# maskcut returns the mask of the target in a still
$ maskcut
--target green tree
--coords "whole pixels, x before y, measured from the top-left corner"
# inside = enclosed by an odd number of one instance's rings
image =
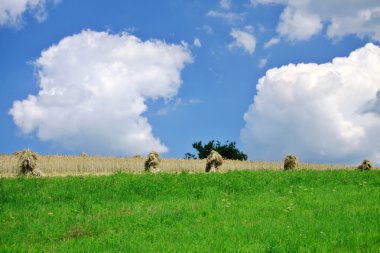
[[[223,145],[218,141],[211,140],[206,144],[203,145],[201,141],[193,143],[192,147],[198,151],[198,156],[197,158],[201,159],[205,159],[211,152],[213,150],[217,151],[223,158],[223,159],[238,160],[247,160],[247,155],[241,151],[237,148],[236,147],[236,142],[232,142],[228,141],[224,144]],[[196,157],[195,155],[190,153],[186,153],[184,158],[191,159],[195,159]]]

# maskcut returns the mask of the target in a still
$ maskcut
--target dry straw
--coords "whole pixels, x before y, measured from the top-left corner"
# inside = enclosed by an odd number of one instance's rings
[[[207,161],[205,171],[208,172],[210,172],[213,166],[214,168],[215,166],[215,170],[218,171],[220,166],[223,164],[223,159],[221,155],[216,151],[214,150],[212,150],[208,157],[207,156],[206,163]]]
[[[153,152],[150,152],[146,160],[144,165],[146,173],[147,172],[154,172],[154,173],[159,171],[158,167],[160,163],[161,160],[158,153],[155,151],[151,151]]]
[[[371,161],[367,160],[363,160],[362,164],[358,166],[358,169],[361,170],[369,170],[373,168],[373,163]]]
[[[42,172],[38,169],[38,155],[29,149],[21,151],[17,151],[15,154],[18,158],[20,169],[20,173],[23,175],[28,175],[36,177],[38,177],[42,176]]]
[[[294,155],[287,155],[286,157],[285,155],[284,162],[284,170],[289,170],[296,169],[298,166],[298,160],[296,156]]]
[[[144,163],[147,158],[139,157],[121,157],[91,156],[87,157],[59,155],[38,155],[38,168],[43,172],[44,176],[67,176],[100,175],[110,175],[116,172],[139,173],[144,172]],[[200,173],[205,171],[206,159],[185,159],[161,158],[159,165],[160,172],[166,172],[175,173],[185,171],[193,173]],[[252,171],[259,170],[284,170],[283,161],[250,161],[228,160],[223,160],[223,172],[239,170],[248,170]],[[0,177],[16,177],[20,172],[20,165],[18,157],[13,155],[0,154]],[[352,170],[359,169],[357,165],[353,166],[349,165],[335,164],[323,164],[299,163],[298,167],[303,169],[316,170]],[[379,168],[372,167],[372,170],[379,170]]]

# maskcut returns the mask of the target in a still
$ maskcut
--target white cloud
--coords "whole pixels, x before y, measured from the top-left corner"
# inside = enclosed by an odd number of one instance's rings
[[[170,112],[173,111],[177,110],[177,109],[183,102],[181,98],[177,98],[177,99],[170,101],[166,102],[166,105],[157,112],[157,115],[161,116],[166,115]]]
[[[200,39],[196,37],[194,40],[193,45],[196,47],[200,48],[202,45]]]
[[[229,22],[231,22],[242,21],[244,18],[244,14],[239,13],[214,10],[210,10],[207,14],[207,16],[212,17],[220,18],[225,20]]]
[[[266,75],[260,79],[257,85],[257,94],[254,99],[254,103],[250,106],[248,112],[244,115],[245,125],[241,132],[241,139],[245,145],[251,159],[280,160],[286,153],[294,153],[299,156],[301,160],[311,162],[330,162],[357,163],[364,159],[371,159],[378,163],[380,162],[380,144],[378,140],[380,133],[379,93],[380,89],[380,48],[372,44],[367,44],[366,46],[355,51],[345,58],[335,58],[331,63],[321,64],[307,64],[289,65],[267,71]]]
[[[220,1],[219,3],[221,8],[226,9],[227,9],[227,10],[231,8],[231,0],[220,0]]]
[[[259,65],[258,64],[259,68],[263,68],[267,65],[268,61],[268,59],[266,58],[262,58],[261,60],[260,58]]]
[[[254,27],[250,25],[246,25],[244,28],[244,29],[246,32],[253,33],[254,31]]]
[[[180,98],[176,98],[178,99],[174,99],[167,102],[166,102],[164,107],[160,108],[157,113],[158,116],[163,116],[175,111],[180,107],[186,106],[190,106],[202,103],[202,101],[198,99],[194,99],[184,100]]]
[[[363,111],[363,112],[368,113],[375,113],[379,115],[380,115],[380,90],[379,90],[376,95],[376,98],[370,101],[369,102],[365,107]]]
[[[20,25],[22,21],[22,17],[25,12],[29,12],[33,14],[37,21],[41,22],[46,19],[47,15],[45,8],[46,3],[50,0],[0,0],[0,26],[5,25],[16,26]],[[56,3],[60,2],[57,0],[51,0],[50,2]]]
[[[213,34],[214,31],[213,30],[211,26],[207,25],[203,25],[202,27],[199,27],[196,29],[204,32],[207,34]]]
[[[154,100],[160,98],[169,99],[176,95],[181,83],[180,73],[185,64],[192,61],[191,55],[187,48],[181,45],[170,45],[158,40],[142,41],[136,37],[126,33],[114,34],[85,30],[78,34],[64,38],[57,44],[42,52],[41,57],[34,62],[38,70],[40,91],[37,96],[29,95],[27,99],[20,101],[15,101],[10,111],[16,124],[25,135],[35,133],[40,140],[49,141],[75,151],[87,151],[92,153],[129,155],[139,153],[146,153],[153,150],[164,153],[168,149],[153,135],[151,126],[146,117],[141,115],[147,110],[146,99]]]
[[[308,40],[312,36],[320,32],[322,28],[322,24],[320,19],[318,15],[316,15],[303,11],[298,10],[293,8],[287,7],[282,13],[280,17],[280,22],[277,28],[277,32],[282,36],[289,38],[291,40]]]
[[[253,54],[255,50],[256,44],[256,40],[254,36],[250,33],[245,31],[243,31],[236,29],[232,29],[231,33],[229,34],[236,40],[230,44],[229,43],[229,47],[230,49],[237,48],[242,48],[249,54]]]
[[[193,99],[189,99],[187,103],[187,104],[192,105],[194,105],[202,103],[202,100],[198,99],[197,99],[191,98]],[[380,110],[380,107],[379,108]]]
[[[280,41],[280,39],[276,37],[274,37],[272,38],[264,44],[264,48],[266,49],[275,45],[279,43]]]
[[[376,2],[378,3],[377,7],[371,8],[364,8],[360,10],[353,14],[353,16],[349,15],[337,18],[333,17],[332,20],[331,25],[328,26],[327,35],[331,38],[339,38],[344,36],[348,34],[355,34],[360,38],[368,36],[370,38],[377,41],[380,41],[380,2]]]
[[[245,16],[245,13],[238,13],[231,11],[232,0],[219,0],[219,5],[216,10],[211,10],[207,12],[206,16],[211,17],[219,18],[224,20],[230,23],[240,22],[244,20]]]
[[[253,6],[255,6],[259,4],[284,4],[288,3],[288,0],[251,0],[252,7]]]
[[[323,30],[323,24],[327,26],[327,33],[328,37],[334,39],[343,37],[352,34],[361,37],[368,37],[373,40],[380,41],[380,2],[377,0],[370,0],[360,1],[352,0],[348,1],[334,0],[322,0],[318,1],[304,0],[251,0],[253,5],[262,4],[279,4],[287,6],[281,15],[277,30],[281,35],[293,40],[303,40],[307,39]]]

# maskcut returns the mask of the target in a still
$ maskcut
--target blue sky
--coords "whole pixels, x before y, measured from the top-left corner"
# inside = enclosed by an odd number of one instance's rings
[[[304,1],[283,0],[159,1],[74,1],[70,0],[52,1],[10,0],[0,2],[0,122],[1,132],[0,153],[9,153],[29,147],[41,154],[77,154],[82,151],[97,155],[143,155],[155,148],[165,157],[183,157],[186,152],[195,152],[190,145],[196,141],[234,141],[253,160],[281,160],[285,154],[294,153],[306,162],[357,163],[367,158],[380,163],[380,147],[378,139],[380,132],[380,47],[380,3],[376,1]]]

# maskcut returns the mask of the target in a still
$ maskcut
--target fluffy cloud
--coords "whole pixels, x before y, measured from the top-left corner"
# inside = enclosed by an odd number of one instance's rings
[[[260,79],[257,85],[257,94],[254,99],[254,103],[250,106],[248,112],[244,115],[245,125],[241,132],[241,138],[247,149],[250,159],[281,160],[286,153],[296,153],[303,161],[316,162],[338,162],[357,163],[366,157],[380,163],[380,143],[378,139],[380,135],[380,48],[370,43],[364,47],[354,51],[347,58],[335,58],[331,63],[321,64],[307,64],[289,65],[267,71],[266,75]]]
[[[147,110],[146,99],[154,100],[160,98],[169,99],[176,95],[181,83],[180,73],[185,64],[192,61],[191,55],[187,48],[182,45],[170,45],[158,40],[142,41],[136,37],[126,33],[116,34],[87,30],[77,34],[63,39],[43,52],[35,64],[38,70],[40,90],[37,96],[29,95],[27,99],[20,101],[15,101],[10,112],[17,126],[26,134],[36,133],[40,140],[49,141],[75,151],[86,151],[102,154],[127,154],[146,153],[152,150],[163,152],[168,150],[152,133],[152,128],[147,119],[142,114]]]
[[[193,42],[193,46],[200,48],[202,45],[200,39],[196,37]]]
[[[47,15],[45,9],[46,2],[50,0],[0,0],[0,25],[7,25],[16,26],[20,24],[22,20],[22,15],[27,11],[31,12],[39,22],[45,20]],[[60,2],[57,0],[49,1],[55,3]]]
[[[253,5],[262,4],[280,4],[286,6],[280,17],[280,21],[277,28],[278,33],[291,40],[305,40],[322,31],[323,24],[327,24],[327,35],[331,38],[340,38],[349,34],[353,34],[359,37],[367,37],[380,42],[380,2],[376,0],[357,1],[353,0],[348,1],[334,0],[323,0],[319,1],[305,0],[251,0]]]
[[[230,34],[234,39],[234,40],[229,46],[230,49],[237,48],[242,48],[249,54],[253,54],[255,50],[256,46],[256,40],[254,36],[250,33],[246,31],[242,31],[237,29],[232,29],[231,33]]]
[[[320,32],[322,28],[322,24],[320,19],[318,15],[316,15],[303,11],[298,10],[294,8],[287,7],[282,13],[280,17],[280,22],[277,28],[277,32],[282,36],[288,37],[291,40],[307,40],[312,36]]]

